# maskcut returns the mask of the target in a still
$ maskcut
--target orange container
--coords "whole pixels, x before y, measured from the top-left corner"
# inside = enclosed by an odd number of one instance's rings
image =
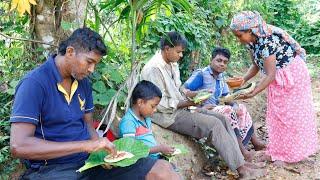
[[[235,78],[230,78],[226,80],[226,82],[230,88],[236,88],[240,87],[243,81],[243,78],[239,77],[233,77]]]

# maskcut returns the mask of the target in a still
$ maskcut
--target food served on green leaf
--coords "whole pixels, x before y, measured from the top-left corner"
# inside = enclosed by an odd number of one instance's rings
[[[212,96],[212,93],[205,91],[201,92],[200,92],[192,99],[194,103],[200,103],[200,102],[209,98]]]
[[[108,156],[107,152],[103,150],[91,153],[89,157],[86,161],[84,166],[77,171],[81,172],[90,168],[101,165],[106,164],[113,166],[122,167],[130,166],[131,165],[135,163],[141,158],[147,157],[149,154],[149,147],[144,144],[143,142],[130,137],[126,137],[117,140],[113,142],[117,150],[118,151],[122,152],[124,151],[132,154],[134,156],[133,157],[120,160],[116,162],[110,162],[106,163],[104,159]]]
[[[189,152],[187,148],[182,144],[178,144],[180,145],[174,145],[172,146],[176,149],[175,150],[172,154],[162,154],[162,156],[164,156],[170,163],[170,160],[174,157],[178,155],[185,154]]]
[[[226,102],[230,102],[236,100],[241,94],[245,94],[249,93],[254,90],[254,89],[256,85],[254,82],[242,88],[239,88],[234,90],[233,93],[226,95],[228,96],[224,96],[220,98],[219,99],[219,103],[222,104]]]
[[[117,151],[117,154],[115,155],[110,154],[105,157],[104,160],[104,161],[108,163],[112,163],[120,161],[124,159],[131,158],[135,156],[132,153],[124,151]]]
[[[175,147],[175,151],[171,154],[174,155],[182,154],[181,153],[182,151],[180,149],[176,148]]]

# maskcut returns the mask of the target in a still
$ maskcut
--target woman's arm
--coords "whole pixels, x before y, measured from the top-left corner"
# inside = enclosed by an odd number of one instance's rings
[[[275,79],[276,67],[276,56],[274,55],[270,55],[272,56],[267,57],[264,62],[264,69],[266,73],[266,76],[264,77],[253,91],[247,94],[246,94],[244,98],[249,98],[254,96],[262,91]]]
[[[254,61],[253,56],[250,52],[250,56],[251,58],[252,64],[247,72],[243,78],[244,80],[243,84],[244,84],[257,74],[259,72],[259,68]]]

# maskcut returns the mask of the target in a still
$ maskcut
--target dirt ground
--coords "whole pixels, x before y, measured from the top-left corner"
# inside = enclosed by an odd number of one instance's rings
[[[311,157],[310,158],[310,159],[302,162],[295,165],[292,165],[286,168],[275,167],[274,165],[270,164],[269,163],[267,167],[268,175],[259,179],[267,180],[265,179],[288,180],[301,180],[318,179],[320,180],[320,153],[318,152],[315,156]],[[320,84],[320,80],[318,77],[317,79],[313,79],[312,85],[314,101],[314,105],[316,113],[316,117],[318,129],[318,134],[320,134],[320,88],[319,90]]]

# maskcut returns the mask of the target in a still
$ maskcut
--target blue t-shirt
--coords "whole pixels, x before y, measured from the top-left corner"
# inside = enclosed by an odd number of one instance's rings
[[[71,96],[67,98],[60,83],[62,82],[62,77],[57,68],[55,61],[55,56],[50,56],[46,62],[37,68],[30,72],[21,80],[16,88],[15,96],[12,113],[10,119],[11,123],[21,122],[34,124],[36,128],[34,136],[38,138],[56,142],[82,141],[90,139],[89,131],[86,123],[83,118],[84,114],[93,111],[93,106],[92,91],[90,83],[86,78],[80,81],[74,80],[71,89]],[[66,156],[47,160],[48,164],[72,163],[86,160],[89,154],[85,153],[77,153]],[[44,161],[34,160],[29,160],[30,164],[35,166],[44,164]]]
[[[120,137],[129,137],[127,136],[135,137],[135,139],[140,140],[145,143],[148,147],[153,147],[157,145],[156,141],[153,135],[151,124],[152,126],[151,118],[148,117],[144,119],[144,121],[139,120],[139,119],[132,110],[133,109],[129,109],[121,120],[119,125]],[[150,154],[150,158],[151,157],[159,159],[159,153],[152,153],[154,154]]]
[[[204,104],[212,104],[216,105],[220,104],[218,99],[222,96],[226,96],[229,92],[229,90],[228,86],[224,80],[224,74],[220,73],[217,78],[214,78],[212,69],[208,66],[204,68],[203,69],[194,71],[191,77],[185,82],[184,86],[188,89],[195,91],[204,89],[208,89],[212,91],[213,93],[211,97],[206,101],[205,100]]]

